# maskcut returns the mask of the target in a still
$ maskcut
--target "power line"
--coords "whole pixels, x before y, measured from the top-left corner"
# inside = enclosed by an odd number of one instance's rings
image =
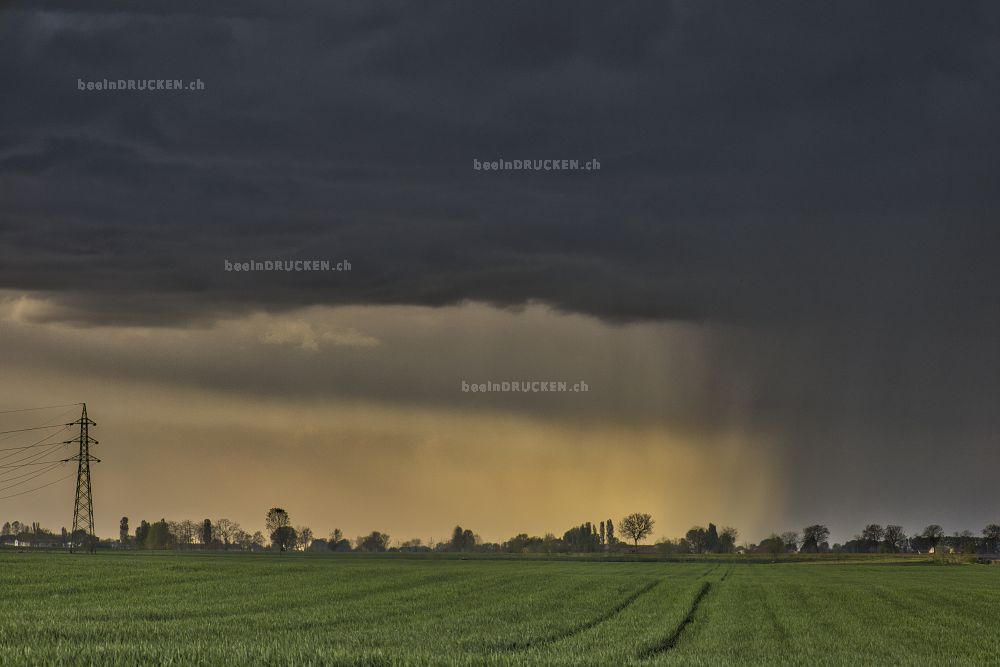
[[[28,478],[21,481],[4,487],[0,487],[0,492],[19,486],[45,474],[65,463],[64,461],[58,461],[47,468],[40,470],[30,471],[27,473],[4,480],[3,481],[4,483],[9,482],[15,479],[19,479],[26,476]]]
[[[29,461],[36,461],[40,458],[56,450],[65,443],[57,443],[49,448],[40,452],[35,452],[24,458],[5,464],[0,464],[0,469],[5,468],[18,468],[27,465],[34,465]]]
[[[19,482],[2,487],[0,487],[0,492],[9,490],[33,480],[49,472],[59,466],[63,464],[63,462],[59,462],[41,471],[33,471],[33,476],[26,478]]]
[[[21,429],[17,429],[4,431],[0,431],[0,434],[8,434],[24,432],[43,429],[48,428],[54,428],[58,427],[65,426],[65,424],[54,424],[50,425],[31,427]]]
[[[73,411],[69,410],[60,414],[55,418],[53,420],[41,425],[27,429],[16,429],[0,432],[0,440],[6,440],[17,436],[21,433],[33,430],[39,430],[45,428],[63,426],[68,426],[73,424],[67,424],[63,422],[64,418]]]
[[[35,488],[23,491],[5,496],[0,496],[0,500],[11,498],[33,492],[47,487],[62,481],[69,479],[75,475],[75,473],[71,473],[71,474],[61,478]]]
[[[70,404],[66,404],[49,406],[44,406],[38,407],[17,409],[5,410],[0,411],[0,414],[6,414],[22,412],[43,410],[48,409],[53,409],[65,407],[73,407],[83,405],[80,403],[74,403]]]
[[[62,431],[56,431],[33,443],[29,445],[6,448],[0,448],[0,451],[9,451],[29,449],[35,447],[44,446],[45,441],[50,439],[60,434]],[[10,457],[16,455],[16,453],[6,455],[0,458],[2,460]],[[68,430],[68,425],[65,425],[63,430]]]
[[[0,480],[0,483],[5,483],[31,475],[40,472],[36,469],[22,473],[19,475],[17,475]],[[47,461],[43,463],[47,464],[51,463],[54,464],[59,464],[66,463],[66,461],[60,460],[58,461]],[[58,467],[53,465],[52,468]]]

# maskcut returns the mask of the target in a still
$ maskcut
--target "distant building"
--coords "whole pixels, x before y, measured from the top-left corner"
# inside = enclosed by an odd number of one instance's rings
[[[11,542],[4,541],[1,543],[18,548],[58,548],[63,546],[59,541],[52,539],[46,539],[38,540],[26,539],[22,540],[14,537]]]

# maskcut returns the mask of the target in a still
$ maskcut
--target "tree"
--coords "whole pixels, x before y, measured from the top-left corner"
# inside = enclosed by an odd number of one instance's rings
[[[253,536],[239,528],[234,534],[232,538],[232,543],[238,545],[242,551],[248,551],[252,549],[253,545]]]
[[[694,526],[687,531],[684,539],[694,553],[703,553],[707,548],[707,532],[705,528],[698,526]]]
[[[710,522],[706,535],[706,548],[711,553],[719,553],[720,549],[719,536],[715,524]]]
[[[214,532],[217,538],[220,539],[226,549],[231,543],[238,543],[236,537],[240,530],[240,526],[238,523],[225,518],[222,518],[216,521],[214,528]]]
[[[11,526],[10,522],[5,522],[2,527],[2,531],[0,531],[0,535],[1,534],[5,536],[11,535]]]
[[[203,545],[207,547],[211,545],[213,537],[213,528],[211,520],[206,518],[202,523],[199,537]]]
[[[279,548],[281,552],[286,551],[288,547],[294,545],[295,541],[294,536],[294,531],[290,525],[290,518],[287,512],[281,508],[273,507],[268,511],[265,521],[265,526],[273,544]]]
[[[271,538],[272,546],[278,548],[280,552],[284,552],[290,549],[294,549],[297,543],[298,539],[296,531],[292,526],[281,526],[271,533]]]
[[[200,532],[200,526],[191,520],[184,520],[179,522],[169,522],[170,532],[175,536],[177,544],[182,547],[191,544]]]
[[[149,531],[146,540],[146,547],[152,549],[165,549],[174,545],[178,538],[172,533],[166,520],[161,518],[161,520],[149,526]]]
[[[885,531],[880,524],[868,524],[862,532],[861,539],[866,543],[867,551],[873,551],[877,548],[878,544],[884,540]]]
[[[995,553],[1000,545],[1000,525],[996,524],[989,524],[981,531],[984,538],[984,546],[988,552]]]
[[[448,544],[448,550],[457,552],[470,551],[474,551],[478,540],[476,535],[469,529],[462,529],[460,525],[456,525],[453,531],[452,536]]]
[[[599,537],[589,524],[584,524],[574,527],[565,532],[562,539],[563,539],[565,549],[571,552],[579,553],[599,551],[600,547]]]
[[[956,540],[958,543],[959,550],[964,554],[972,554],[976,553],[976,539],[974,535],[971,531],[966,529],[959,534],[956,534]]]
[[[610,548],[615,546],[616,540],[614,530],[614,525],[611,519],[606,519],[606,525],[607,541],[606,543]]]
[[[606,542],[606,535],[605,522],[601,520],[600,527],[600,544],[603,546]]]
[[[450,547],[452,551],[464,551],[465,546],[464,541],[464,531],[460,525],[455,525],[450,543]]]
[[[760,543],[760,547],[766,552],[775,557],[786,552],[787,544],[786,540],[782,537],[774,533],[771,534],[771,535]]]
[[[350,541],[344,538],[341,530],[337,527],[330,535],[328,542],[328,550],[335,551],[343,552],[351,550]]]
[[[819,524],[816,524],[805,527],[803,531],[801,550],[802,552],[817,553],[820,549],[820,545],[828,540],[830,533],[829,529],[825,525]]]
[[[931,548],[937,551],[936,547],[940,542],[944,535],[943,529],[940,525],[934,524],[926,526],[921,535],[930,545]]]
[[[251,549],[264,549],[266,545],[265,537],[261,531],[256,531],[253,535],[251,539]]]
[[[121,545],[125,546],[129,540],[129,522],[128,517],[122,517],[120,520],[120,541]]]
[[[290,522],[289,514],[282,508],[272,507],[267,513],[265,521],[265,526],[268,532],[273,532],[279,528],[289,526]]]
[[[328,549],[332,551],[340,551],[349,550],[349,542],[345,550],[341,544],[343,542],[347,542],[343,537],[343,533],[339,528],[335,528],[330,534],[327,543]]]
[[[623,518],[619,524],[618,528],[621,533],[633,540],[635,546],[637,547],[638,541],[651,534],[653,526],[655,522],[649,514],[645,513],[634,513]]]
[[[738,530],[733,527],[725,527],[719,535],[719,541],[720,551],[724,553],[731,553],[735,550],[737,538],[739,534]]]
[[[308,549],[313,540],[313,533],[310,528],[303,526],[296,529],[297,533],[297,539],[298,547],[302,550]]]
[[[906,536],[902,527],[898,525],[890,524],[885,527],[883,539],[883,544],[886,551],[895,553],[901,551],[905,546]]]
[[[795,531],[786,531],[780,536],[785,546],[786,551],[794,552],[798,550],[799,542],[799,534]]]
[[[360,550],[374,552],[383,552],[387,550],[390,542],[390,536],[378,531],[374,531],[366,536],[357,537],[357,545]]]
[[[147,544],[151,526],[147,521],[142,520],[135,531],[135,541],[136,547],[141,549],[148,548]]]

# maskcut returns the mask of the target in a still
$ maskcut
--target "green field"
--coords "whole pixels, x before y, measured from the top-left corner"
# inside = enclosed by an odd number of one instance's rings
[[[1000,664],[1000,566],[897,564],[876,562],[745,564],[709,561],[688,563],[370,558],[329,556],[0,553],[0,665],[93,664],[254,665],[421,664],[570,665],[865,664]]]

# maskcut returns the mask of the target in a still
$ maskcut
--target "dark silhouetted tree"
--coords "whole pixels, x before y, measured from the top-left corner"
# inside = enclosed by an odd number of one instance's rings
[[[1000,525],[996,524],[989,524],[981,531],[984,539],[984,548],[990,553],[996,553],[1000,544]]]
[[[707,532],[705,528],[698,526],[694,526],[687,531],[684,540],[688,545],[691,551],[695,553],[704,553],[707,549]]]
[[[830,532],[826,525],[817,524],[806,526],[803,530],[801,550],[804,552],[815,553],[820,550],[820,545],[828,540]]]
[[[151,525],[143,519],[135,531],[135,543],[137,548],[143,549],[148,548],[147,544],[151,527]]]
[[[459,552],[465,550],[465,542],[464,531],[460,525],[456,525],[453,531],[453,534],[450,543],[450,550]]]
[[[773,533],[771,535],[760,543],[760,548],[772,556],[776,557],[786,552],[787,543],[783,537]]]
[[[390,542],[390,535],[374,530],[371,534],[357,538],[357,545],[359,550],[373,552],[383,552],[387,550]]]
[[[264,549],[266,545],[265,537],[261,531],[256,531],[251,538],[251,549]]]
[[[271,535],[272,546],[278,548],[280,552],[284,552],[290,549],[294,549],[297,543],[297,534],[294,528],[286,525],[276,529]]]
[[[213,538],[213,528],[211,520],[206,518],[202,523],[199,533],[199,538],[205,547],[211,546]]]
[[[618,527],[619,531],[633,541],[636,548],[640,540],[651,534],[653,526],[655,522],[649,514],[645,513],[633,513],[623,518]]]
[[[330,535],[327,546],[330,551],[351,551],[349,540],[344,539],[342,531],[337,527]]]
[[[278,547],[282,553],[295,544],[294,529],[291,528],[289,514],[282,508],[274,507],[268,511],[265,521],[265,526],[273,545]]]
[[[865,544],[867,551],[871,552],[875,551],[880,543],[884,540],[885,534],[885,530],[880,524],[868,524],[861,533],[861,539]]]
[[[149,528],[149,532],[146,541],[147,548],[154,549],[164,549],[172,547],[176,542],[176,536],[172,533],[166,520],[161,518],[161,520],[152,524]]]
[[[297,542],[299,549],[304,550],[308,549],[312,543],[313,539],[313,532],[308,526],[301,526],[296,529],[297,535]]]
[[[905,547],[906,537],[902,527],[898,525],[890,524],[884,528],[883,543],[883,549],[888,552],[895,553],[899,552]]]
[[[213,530],[215,537],[220,540],[226,549],[231,544],[237,543],[236,535],[241,531],[239,524],[226,518],[221,518],[215,522]]]
[[[920,536],[929,544],[929,548],[936,550],[936,548],[944,536],[943,528],[940,525],[934,524],[926,526]]]
[[[735,551],[737,538],[739,534],[737,529],[733,527],[724,527],[719,536],[720,551],[724,553],[731,553]]]
[[[592,529],[591,525],[586,523],[572,528],[565,532],[562,539],[564,543],[565,550],[578,553],[586,553],[598,551],[600,548],[600,544],[598,536]]]
[[[799,542],[799,534],[795,531],[786,531],[780,536],[785,545],[785,551],[794,552],[798,550]]]
[[[129,538],[129,521],[128,517],[122,517],[120,520],[120,543],[124,546],[128,544]]]
[[[718,532],[715,524],[710,522],[706,534],[706,547],[708,552],[715,553],[720,553],[720,545]]]

